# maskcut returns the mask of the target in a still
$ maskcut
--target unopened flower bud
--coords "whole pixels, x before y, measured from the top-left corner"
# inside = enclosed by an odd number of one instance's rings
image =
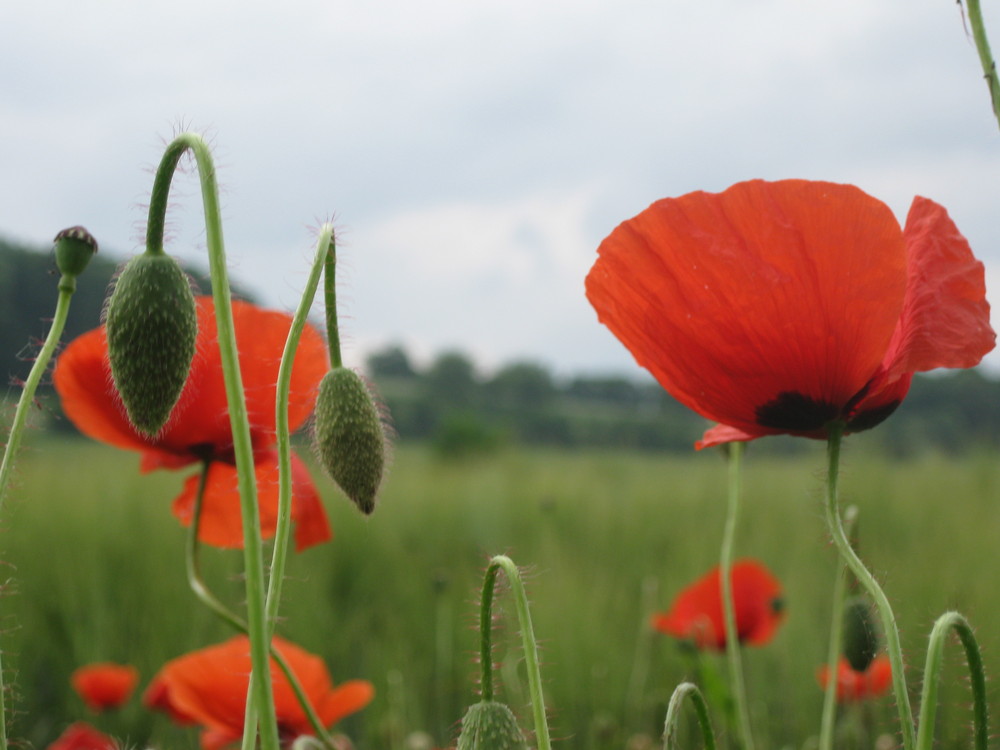
[[[196,305],[187,277],[174,259],[162,253],[145,252],[129,261],[119,275],[107,307],[106,327],[112,376],[124,404],[129,420],[138,431],[153,437],[162,430],[178,400],[186,380],[195,351],[197,328]]]
[[[74,278],[83,272],[93,256],[98,250],[98,244],[95,238],[82,226],[73,226],[59,232],[54,238],[56,263],[59,270],[65,277]]]
[[[863,597],[854,597],[845,604],[844,618],[843,655],[855,672],[865,672],[879,651],[879,637],[872,613],[871,603]]]
[[[504,704],[493,701],[482,701],[471,706],[462,720],[461,730],[457,743],[457,750],[526,750],[527,746],[526,741],[511,710]]]
[[[327,373],[320,385],[315,412],[314,440],[317,454],[325,470],[341,489],[365,515],[373,512],[386,461],[386,440],[384,426],[372,395],[363,379],[354,370],[338,367]]]

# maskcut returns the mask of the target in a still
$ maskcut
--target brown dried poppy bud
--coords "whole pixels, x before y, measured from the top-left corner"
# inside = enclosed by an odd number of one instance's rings
[[[131,423],[141,433],[154,437],[162,430],[178,400],[186,380],[195,351],[197,332],[196,305],[187,277],[174,259],[163,253],[147,252],[130,260],[118,275],[113,292],[107,305],[106,328],[112,376]]]
[[[878,632],[874,621],[870,602],[863,597],[855,597],[846,602],[844,616],[843,655],[855,672],[865,672],[878,654],[880,645]]]
[[[59,232],[54,238],[56,263],[59,270],[65,277],[74,278],[83,272],[93,256],[98,250],[98,244],[95,238],[82,226],[73,226]]]
[[[314,440],[317,454],[325,470],[341,489],[365,515],[373,512],[386,461],[386,438],[383,424],[373,397],[364,380],[354,370],[338,367],[327,373],[320,384],[315,413]]]
[[[457,750],[526,750],[527,743],[511,710],[504,704],[493,701],[482,701],[469,708],[462,720],[462,727],[457,743]]]

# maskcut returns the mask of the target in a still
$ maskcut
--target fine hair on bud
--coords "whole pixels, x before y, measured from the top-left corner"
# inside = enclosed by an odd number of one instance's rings
[[[195,352],[197,333],[196,303],[187,277],[176,261],[166,254],[148,252],[131,259],[119,274],[106,309],[106,328],[112,377],[130,421],[139,432],[152,437],[158,434],[166,424],[182,392]]]
[[[527,746],[526,740],[512,711],[504,704],[492,700],[480,702],[471,706],[463,717],[456,750],[526,750]]]
[[[387,441],[385,429],[379,409],[367,384],[355,371],[338,366],[327,373],[320,384],[315,410],[314,433],[315,449],[319,460],[327,473],[355,505],[366,515],[373,512],[387,461]]]

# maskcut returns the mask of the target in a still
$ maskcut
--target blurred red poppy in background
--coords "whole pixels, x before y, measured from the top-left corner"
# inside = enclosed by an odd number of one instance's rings
[[[656,630],[678,638],[693,641],[698,648],[723,650],[726,643],[721,587],[721,569],[717,566],[707,574],[680,592],[668,612],[653,615],[651,623]],[[770,641],[783,618],[784,606],[780,584],[765,566],[755,560],[745,559],[733,564],[731,576],[737,635],[740,642],[761,646]]]
[[[117,708],[124,704],[131,696],[139,680],[138,670],[132,666],[105,662],[86,665],[75,670],[71,676],[71,684],[90,709],[97,712]]]
[[[738,183],[720,194],[698,192],[659,201],[618,227],[599,245],[599,258],[586,278],[586,292],[600,319],[677,400],[721,426],[708,431],[699,447],[779,433],[824,438],[830,423],[843,421],[849,433],[871,428],[888,417],[905,397],[914,373],[941,367],[974,367],[996,342],[985,297],[984,269],[941,205],[915,197],[903,230],[887,206],[854,186],[801,180]]]
[[[167,712],[175,722],[184,725],[202,726],[201,745],[204,750],[217,750],[240,740],[242,736],[251,663],[249,640],[246,636],[237,636],[221,644],[190,653],[167,663],[149,685],[144,696],[144,705]],[[335,688],[323,660],[276,636],[272,642],[288,663],[324,726],[328,728],[346,716],[362,709],[372,700],[375,691],[370,682],[362,680],[347,681]],[[272,659],[271,666],[276,714],[283,746],[289,746],[299,735],[313,735],[313,729],[284,675]]]
[[[119,747],[117,742],[84,722],[76,722],[68,727],[59,738],[48,746],[47,750],[115,750]]]
[[[104,326],[74,339],[58,359],[53,377],[65,414],[84,433],[97,440],[142,454],[141,470],[145,472],[159,468],[178,469],[196,463],[208,464],[208,477],[199,526],[199,539],[218,547],[242,547],[242,523],[230,421],[218,348],[213,299],[197,297],[198,328],[197,349],[184,390],[166,426],[154,439],[140,434],[129,423],[120,398],[112,383]],[[274,535],[278,500],[278,469],[275,428],[275,406],[277,374],[292,318],[284,313],[262,309],[246,302],[234,301],[232,305],[242,378],[254,453],[263,536]],[[319,383],[329,367],[323,338],[312,326],[305,326],[295,358],[288,407],[290,430],[295,430],[311,415]],[[318,493],[303,462],[292,455],[293,509],[297,550],[327,541],[332,535]],[[173,513],[187,526],[191,522],[198,480],[198,473],[189,477],[173,505]]]
[[[838,667],[836,690],[836,700],[841,703],[860,701],[881,696],[889,691],[892,681],[892,671],[889,657],[883,654],[875,658],[864,671],[858,671],[852,668],[846,658],[841,657]],[[818,669],[817,678],[820,686],[825,689],[829,680],[829,672],[828,665],[823,665]]]

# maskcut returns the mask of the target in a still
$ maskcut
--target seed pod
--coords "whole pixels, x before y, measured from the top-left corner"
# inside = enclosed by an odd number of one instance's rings
[[[54,238],[55,247],[54,248],[57,266],[62,274],[73,279],[80,274],[89,263],[94,254],[98,252],[98,244],[95,238],[82,226],[75,226],[60,231]]]
[[[373,512],[386,461],[386,439],[383,424],[371,393],[362,378],[352,370],[340,366],[327,373],[320,384],[315,413],[314,439],[316,452],[321,463],[329,475],[360,510],[367,515]]]
[[[165,425],[183,389],[195,351],[197,332],[197,318],[195,302],[187,277],[174,259],[164,254],[147,252],[130,260],[119,275],[107,307],[106,328],[112,376],[124,404],[129,420],[138,431],[149,436],[156,436]]]
[[[871,602],[862,597],[855,597],[846,602],[844,616],[843,654],[853,670],[860,672],[866,671],[878,653],[880,644],[877,629],[872,616]]]
[[[462,727],[457,743],[457,750],[526,750],[527,743],[511,710],[504,704],[493,701],[481,701],[468,709],[462,721]]]

